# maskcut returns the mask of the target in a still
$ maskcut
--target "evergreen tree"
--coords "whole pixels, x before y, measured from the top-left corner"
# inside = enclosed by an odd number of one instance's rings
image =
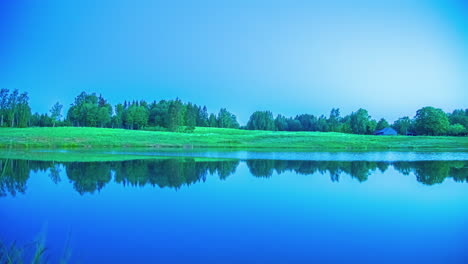
[[[218,125],[218,121],[215,115],[214,114],[210,114],[209,119],[209,127],[217,127]]]
[[[180,126],[184,126],[184,116],[185,114],[184,109],[185,111],[184,106],[181,101],[178,99],[170,102],[168,112],[168,116],[167,121],[168,119],[168,125],[167,127],[169,131],[178,131],[180,128]]]
[[[209,126],[209,117],[208,112],[206,106],[203,106],[203,109],[202,107],[198,107],[197,122],[196,120],[197,126],[203,127],[205,127]]]
[[[218,119],[217,117],[218,123],[218,127],[223,128],[239,128],[239,123],[238,123],[235,115],[229,112],[224,108],[222,108],[218,114]]]
[[[185,116],[185,125],[189,128],[187,129],[193,130],[197,124],[198,108],[190,103],[188,103],[186,107]]]
[[[275,124],[276,130],[281,131],[288,131],[288,125],[287,118],[281,115],[277,115],[276,119],[275,120]]]

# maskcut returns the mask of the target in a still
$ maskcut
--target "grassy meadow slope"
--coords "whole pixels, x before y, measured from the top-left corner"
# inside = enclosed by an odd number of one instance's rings
[[[132,147],[159,148],[226,148],[249,149],[274,149],[278,150],[295,149],[317,151],[334,150],[338,151],[343,150],[449,150],[468,151],[468,137],[431,137],[387,136],[357,135],[327,132],[287,132],[253,131],[244,130],[197,127],[193,133],[183,133],[125,130],[119,129],[93,128],[60,127],[56,128],[0,128],[0,148],[109,148]]]

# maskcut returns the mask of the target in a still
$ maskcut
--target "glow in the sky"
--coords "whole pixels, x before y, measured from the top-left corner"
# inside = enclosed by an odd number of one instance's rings
[[[366,108],[374,118],[384,117],[390,120],[406,115],[413,116],[417,109],[430,105],[449,111],[458,108],[465,108],[468,96],[468,6],[461,1],[233,1],[227,4],[220,1],[67,1],[1,1],[0,9],[0,87],[29,91],[33,111],[46,112],[56,100],[68,105],[81,90],[101,93],[114,104],[126,100],[141,99],[154,100],[179,98],[206,106],[215,113],[224,106],[239,116],[241,123],[245,123],[254,110],[270,110],[287,115],[294,115],[299,113],[328,114],[332,107],[340,107],[343,115],[361,108]]]

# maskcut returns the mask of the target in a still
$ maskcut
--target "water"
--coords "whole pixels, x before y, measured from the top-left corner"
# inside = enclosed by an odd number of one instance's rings
[[[315,263],[468,263],[468,253],[466,245],[468,234],[468,159],[465,153],[314,153],[190,152],[186,153],[145,153],[155,159],[112,162],[56,162],[2,159],[0,179],[0,239],[6,244],[16,241],[28,251],[35,251],[29,244],[43,235],[47,246],[46,255],[52,262],[58,261],[64,253],[71,254],[69,263]]]

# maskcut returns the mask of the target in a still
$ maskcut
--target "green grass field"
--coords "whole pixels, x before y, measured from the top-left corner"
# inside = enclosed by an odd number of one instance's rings
[[[100,148],[200,148],[253,149],[284,150],[327,151],[372,150],[433,150],[468,151],[468,137],[428,137],[355,135],[339,133],[305,132],[287,132],[253,131],[231,129],[209,128],[196,128],[193,133],[155,132],[151,131],[139,131],[116,129],[94,128],[61,127],[57,128],[0,128],[0,148],[6,149],[11,148],[18,149],[33,148],[37,149]]]

